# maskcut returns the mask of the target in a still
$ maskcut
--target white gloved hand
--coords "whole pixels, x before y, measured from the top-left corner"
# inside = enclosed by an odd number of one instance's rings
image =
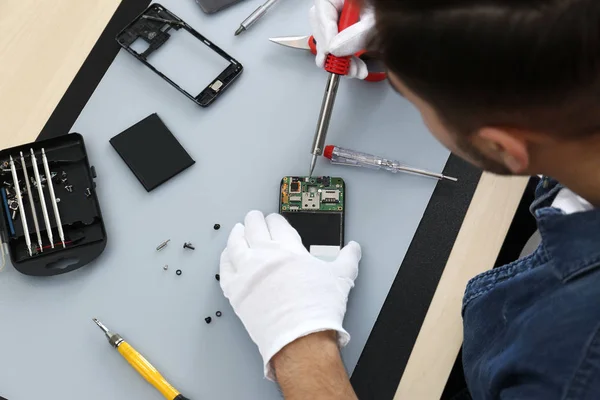
[[[344,4],[344,0],[315,0],[314,6],[310,10],[309,14],[313,35],[317,43],[317,51],[316,62],[317,66],[323,68],[327,55],[332,54],[340,57],[353,55],[358,52],[365,49],[371,32],[375,24],[375,18],[373,8],[368,6],[362,11],[360,21],[338,34],[338,21]],[[354,56],[351,61],[350,70],[347,76],[360,79],[365,79],[368,74],[368,68],[364,61]]]
[[[271,214],[266,219],[260,211],[252,211],[245,217],[245,225],[237,224],[231,232],[226,249],[222,252],[220,267],[220,283],[225,295],[230,301],[235,312],[243,323],[252,339],[257,345],[264,361],[264,373],[267,378],[274,380],[274,374],[270,366],[270,360],[286,345],[301,337],[317,332],[333,330],[338,332],[339,346],[345,346],[351,338],[342,326],[348,297],[358,272],[358,266],[361,256],[361,247],[355,242],[351,242],[341,250],[336,260],[332,262],[322,261],[312,256],[305,248],[298,233],[281,215]]]

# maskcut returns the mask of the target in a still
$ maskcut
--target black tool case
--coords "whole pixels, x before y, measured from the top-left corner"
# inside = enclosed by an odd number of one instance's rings
[[[107,237],[95,188],[95,169],[90,165],[83,138],[79,133],[71,134],[11,148],[0,151],[0,231],[3,242],[8,243],[10,258],[14,267],[23,274],[37,276],[49,276],[65,273],[82,267],[100,255],[106,246]],[[34,150],[43,196],[47,211],[47,218],[53,238],[53,243],[50,242],[37,180],[32,161],[31,150]],[[64,244],[61,239],[48,180],[51,179],[62,228],[64,233]],[[12,157],[22,200],[22,211],[18,200],[10,159]],[[21,211],[25,214],[31,245],[31,255],[29,254]],[[30,199],[30,195],[33,202],[41,239],[41,248],[38,239]],[[43,160],[42,148],[45,152],[51,177],[47,176]],[[23,168],[21,152],[25,161],[26,172]],[[29,191],[26,182],[25,171],[29,181]]]

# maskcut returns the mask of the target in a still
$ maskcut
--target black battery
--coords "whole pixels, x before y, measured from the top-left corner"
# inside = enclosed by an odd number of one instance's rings
[[[15,269],[24,274],[35,276],[52,276],[72,271],[82,267],[98,257],[106,246],[107,236],[96,191],[95,170],[90,164],[83,137],[75,132],[67,135],[14,147],[0,151],[0,231],[3,242],[8,244],[10,258]]]

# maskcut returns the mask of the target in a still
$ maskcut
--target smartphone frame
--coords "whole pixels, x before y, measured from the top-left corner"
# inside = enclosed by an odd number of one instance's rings
[[[207,107],[215,101],[239,77],[243,70],[243,65],[228,54],[163,6],[156,3],[151,5],[117,35],[116,39],[119,45],[179,91],[199,106]],[[195,96],[185,90],[179,85],[161,72],[148,61],[148,56],[165,44],[171,36],[168,31],[172,29],[184,29],[205,45],[230,63],[200,94]],[[149,47],[142,53],[137,52],[130,46],[140,38],[149,43]]]

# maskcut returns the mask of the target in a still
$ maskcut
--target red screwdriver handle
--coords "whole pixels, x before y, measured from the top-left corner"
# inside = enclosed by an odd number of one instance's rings
[[[355,24],[359,21],[361,8],[354,0],[346,0],[339,19],[338,27],[338,31],[341,32],[347,28]],[[325,71],[339,75],[347,75],[349,70],[350,64],[351,56],[343,57],[337,57],[330,54],[326,57],[325,66]]]
[[[338,24],[338,31],[340,32],[355,24],[359,22],[361,9],[360,5],[353,0],[346,0],[344,6],[342,10]]]

